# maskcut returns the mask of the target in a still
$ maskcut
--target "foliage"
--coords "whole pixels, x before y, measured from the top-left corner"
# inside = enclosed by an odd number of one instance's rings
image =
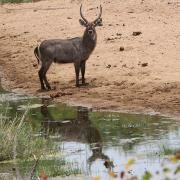
[[[72,164],[68,163],[62,158],[58,158],[54,156],[55,157],[50,158],[47,156],[48,157],[44,157],[38,161],[38,163],[34,173],[37,178],[43,174],[44,174],[48,177],[66,176],[79,174],[82,172],[77,168],[72,167]],[[30,161],[25,159],[18,162],[18,166],[20,170],[22,175],[24,176],[29,173],[30,166],[31,167],[32,167],[34,162],[31,159]]]
[[[13,165],[15,162],[15,167],[21,172],[21,176],[25,177],[31,175],[31,171],[33,172],[32,175],[38,178],[43,171],[48,176],[54,177],[57,176],[68,176],[72,174],[79,174],[81,173],[79,169],[75,167],[72,163],[68,163],[60,156],[56,157],[56,155],[59,150],[57,146],[52,141],[52,139],[41,135],[35,135],[32,125],[27,120],[28,111],[26,111],[21,117],[12,119],[7,118],[7,111],[4,116],[1,113],[0,126],[0,161],[1,165],[11,167],[11,169],[15,169]],[[36,157],[38,162],[36,165],[36,160],[32,157]]]
[[[16,154],[16,158],[21,158],[19,159],[30,157],[33,155],[35,155],[38,157],[50,151],[51,151],[52,144],[49,140],[44,138],[45,137],[37,136],[33,135],[32,129],[31,129],[30,125],[24,122],[22,122],[21,127],[19,126],[21,121],[23,117],[15,119],[12,121],[8,121],[4,119],[0,119],[0,161],[9,160],[9,159],[13,159],[14,155],[14,153]],[[16,146],[16,152],[14,152],[14,146]],[[49,146],[49,151],[47,151],[47,150]]]
[[[0,4],[9,3],[21,3],[28,2],[32,2],[32,0],[0,0]]]
[[[150,180],[152,176],[152,175],[149,171],[145,171],[145,172],[142,178],[144,180]]]

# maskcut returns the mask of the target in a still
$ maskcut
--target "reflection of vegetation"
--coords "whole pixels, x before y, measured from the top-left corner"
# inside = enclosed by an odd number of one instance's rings
[[[173,154],[180,153],[180,149],[170,149],[169,147],[165,146],[163,146],[162,153],[165,155],[169,155]]]
[[[157,116],[143,115],[133,114],[115,113],[103,112],[105,113],[93,112],[95,113],[91,113],[91,115],[90,119],[91,119],[93,124],[97,127],[102,135],[103,139],[103,142],[107,142],[110,143],[115,146],[123,145],[124,150],[129,150],[133,148],[136,144],[142,142],[146,139],[147,140],[158,139],[161,137],[165,138],[166,134],[171,130],[178,130],[177,122],[173,122],[168,119],[161,117]],[[115,137],[117,138],[112,138]]]

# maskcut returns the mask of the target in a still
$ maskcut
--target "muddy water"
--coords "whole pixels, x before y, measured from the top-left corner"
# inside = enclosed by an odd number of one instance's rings
[[[30,97],[20,94],[7,92],[1,89],[0,102],[0,112],[7,111],[6,116],[2,117],[12,119],[18,114],[23,114],[28,105],[30,108],[27,119],[32,124],[35,134],[41,134],[52,139],[59,147],[67,163],[70,162],[84,174],[88,177],[98,175],[103,179],[107,179],[107,173],[108,169],[112,169],[113,171],[118,173],[124,170],[128,159],[135,159],[135,163],[129,172],[129,175],[136,175],[141,176],[144,171],[148,170],[153,173],[162,168],[162,164],[166,164],[166,156],[169,152],[178,151],[180,150],[180,122],[165,117],[145,115],[119,113],[103,112],[94,112],[91,110],[84,107],[70,107],[63,104],[54,104],[51,100]],[[107,166],[104,161],[110,161],[111,163]],[[3,168],[3,174],[5,171]]]

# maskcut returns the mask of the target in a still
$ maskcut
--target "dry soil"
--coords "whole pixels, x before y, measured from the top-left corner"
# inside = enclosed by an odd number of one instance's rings
[[[159,112],[176,116],[180,116],[180,1],[176,0],[130,0],[126,1],[120,0],[82,1],[64,0],[60,1],[56,0],[49,0],[33,3],[0,5],[0,65],[3,76],[2,84],[7,88],[16,91],[21,91],[39,96],[44,95],[56,97],[56,101],[60,101],[84,105],[99,109],[153,113]],[[56,86],[56,90],[45,92],[39,92],[40,85],[37,72],[39,67],[33,53],[34,47],[42,41],[46,39],[59,38],[63,39],[73,37],[82,36],[84,30],[79,23],[79,8],[81,3],[83,3],[83,11],[88,20],[93,20],[99,12],[97,8],[100,3],[103,5],[103,26],[97,28],[98,42],[95,50],[87,62],[86,78],[89,84],[87,87],[77,88],[74,86],[75,82],[74,68],[72,64],[53,64],[48,72],[48,78],[51,85]],[[134,37],[133,32],[139,31],[142,33]]]

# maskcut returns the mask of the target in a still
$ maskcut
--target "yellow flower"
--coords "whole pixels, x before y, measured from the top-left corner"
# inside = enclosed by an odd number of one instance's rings
[[[168,159],[173,163],[176,163],[177,161],[177,160],[176,156],[172,155],[174,156],[170,156]]]
[[[99,176],[95,176],[94,175],[93,180],[100,180]]]
[[[132,166],[135,162],[135,160],[134,159],[130,159],[130,161],[129,159],[125,166],[126,171],[128,171],[131,165]]]
[[[117,175],[112,171],[108,171],[109,176],[113,177],[117,177]]]

